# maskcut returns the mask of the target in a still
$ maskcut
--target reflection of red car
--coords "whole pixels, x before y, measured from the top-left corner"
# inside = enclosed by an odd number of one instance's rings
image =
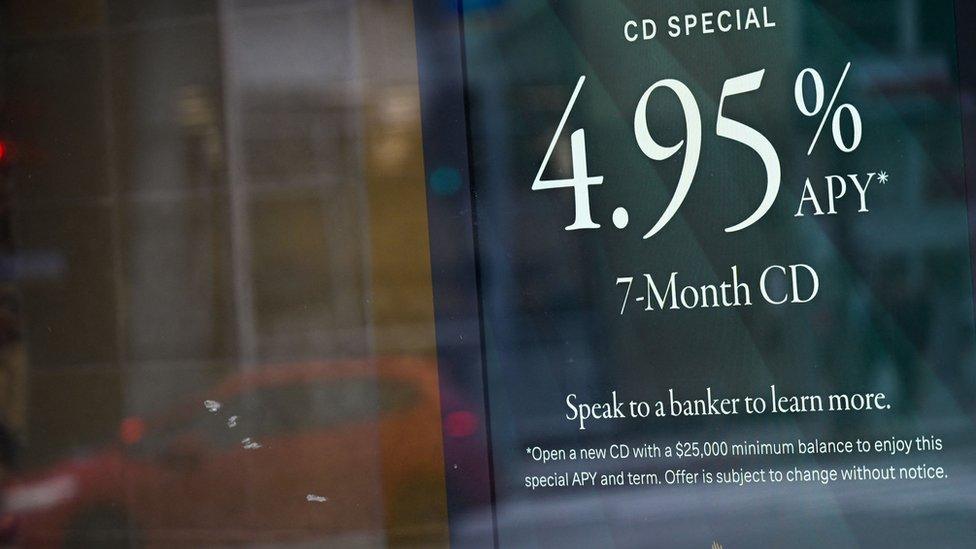
[[[236,376],[161,420],[128,419],[122,424],[121,441],[82,459],[68,460],[41,474],[17,479],[4,491],[6,510],[17,517],[24,545],[105,545],[112,542],[166,546],[253,541],[319,540],[339,536],[376,536],[410,528],[442,536],[444,527],[442,450],[436,368],[429,360],[391,359],[366,362],[324,363],[268,368],[254,374]],[[467,436],[479,429],[475,415],[463,410],[447,410],[453,436]],[[203,398],[221,404],[216,411],[206,408]]]

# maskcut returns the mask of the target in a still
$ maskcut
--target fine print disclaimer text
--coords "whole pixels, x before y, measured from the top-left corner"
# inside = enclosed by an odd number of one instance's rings
[[[739,440],[721,439],[634,441],[592,445],[525,446],[525,457],[533,466],[532,474],[524,475],[524,489],[534,491],[622,486],[665,486],[721,485],[737,487],[770,484],[811,484],[828,485],[844,482],[929,481],[945,480],[950,476],[940,459],[945,447],[943,439],[934,433],[907,436],[853,437],[830,440],[817,437],[801,437]],[[767,394],[737,397],[721,396],[708,387],[696,398],[683,398],[670,388],[665,399],[654,401],[628,400],[611,391],[606,401],[585,403],[574,394],[566,395],[566,419],[583,432],[597,422],[624,419],[843,412],[886,412],[892,408],[884,393],[809,395],[785,394],[773,384]]]

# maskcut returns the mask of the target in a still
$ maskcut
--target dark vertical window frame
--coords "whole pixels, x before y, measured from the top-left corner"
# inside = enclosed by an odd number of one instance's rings
[[[481,427],[473,437],[454,439],[444,434],[444,447],[450,541],[453,547],[490,548],[497,547],[491,449],[490,418],[487,401],[477,253],[470,166],[467,101],[464,70],[462,9],[459,0],[414,2],[418,58],[425,173],[426,177],[438,363],[442,405],[442,422],[446,420],[453,399],[458,399],[479,416]],[[446,175],[454,180],[452,185],[440,185],[438,178]],[[470,470],[454,467],[464,462]]]

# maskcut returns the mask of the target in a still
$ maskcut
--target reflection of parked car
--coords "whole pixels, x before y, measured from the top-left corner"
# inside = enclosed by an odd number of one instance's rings
[[[407,359],[312,364],[268,368],[254,374],[236,376],[158,421],[130,418],[123,422],[119,441],[85,458],[63,462],[44,473],[15,480],[4,492],[7,510],[18,517],[24,545],[105,545],[108,541],[166,546],[196,544],[319,539],[345,533],[426,528],[445,513],[433,494],[444,493],[437,377],[432,362]],[[468,432],[454,432],[452,436],[473,434],[478,424],[465,410],[446,410],[448,419],[458,414],[470,419]]]

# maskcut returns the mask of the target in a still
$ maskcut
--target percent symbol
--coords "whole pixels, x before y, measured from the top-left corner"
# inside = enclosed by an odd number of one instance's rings
[[[849,103],[845,103],[834,109],[834,105],[843,86],[852,64],[848,62],[833,92],[828,104],[824,110],[825,91],[823,79],[818,71],[812,68],[806,68],[801,71],[795,81],[794,92],[796,104],[801,113],[809,117],[821,115],[820,123],[808,150],[808,157],[812,154],[828,119],[832,119],[831,128],[834,142],[838,149],[846,153],[854,151],[859,145],[862,139],[863,127],[859,111]],[[853,130],[853,138],[848,146],[841,133],[842,115],[845,111],[850,116]],[[812,109],[808,104],[804,95],[804,85],[808,77],[814,85],[814,104]]]

